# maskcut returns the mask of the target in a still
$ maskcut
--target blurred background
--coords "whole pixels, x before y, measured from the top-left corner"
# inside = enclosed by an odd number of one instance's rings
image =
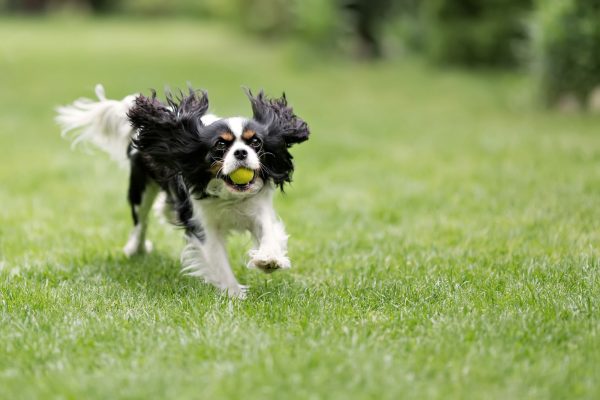
[[[594,0],[265,0],[0,0],[0,11],[7,15],[71,15],[114,16],[144,19],[184,18],[193,20],[200,25],[210,21],[217,21],[231,28],[268,41],[294,41],[330,57],[336,55],[369,61],[420,55],[433,65],[528,71],[535,82],[537,99],[542,104],[565,110],[600,110],[600,4]]]

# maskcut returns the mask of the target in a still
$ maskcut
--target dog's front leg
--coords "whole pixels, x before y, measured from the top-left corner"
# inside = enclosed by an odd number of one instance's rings
[[[187,236],[188,242],[182,253],[181,258],[183,270],[191,275],[200,277],[205,281],[213,285],[230,296],[242,299],[246,297],[247,287],[239,284],[236,279],[232,271],[228,259],[224,239],[219,233],[215,231],[207,230],[205,238],[199,238],[193,235]]]
[[[285,231],[284,225],[277,217],[272,207],[265,207],[256,214],[252,229],[252,234],[258,247],[249,251],[250,260],[248,263],[248,268],[258,268],[265,272],[272,272],[278,269],[288,269],[292,266],[287,255],[287,244],[288,236]]]

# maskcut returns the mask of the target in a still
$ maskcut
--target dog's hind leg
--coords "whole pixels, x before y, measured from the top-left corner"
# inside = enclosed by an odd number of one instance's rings
[[[130,180],[129,187],[128,198],[131,210],[134,227],[123,250],[128,257],[138,254],[149,253],[152,249],[152,243],[145,239],[148,223],[148,217],[153,204],[160,189],[159,185],[149,176],[139,153],[134,151],[130,156],[131,162]]]

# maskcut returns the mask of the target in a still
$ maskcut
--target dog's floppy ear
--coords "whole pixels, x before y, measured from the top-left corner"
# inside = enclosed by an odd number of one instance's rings
[[[133,145],[137,149],[159,169],[164,178],[170,178],[183,171],[192,172],[199,168],[198,161],[198,152],[202,147],[202,139],[200,133],[202,126],[201,118],[206,112],[208,108],[208,100],[207,93],[203,91],[198,93],[190,88],[189,95],[180,94],[179,98],[173,98],[171,94],[167,94],[167,105],[156,99],[156,93],[153,89],[151,97],[140,95],[136,98],[134,104],[128,113],[129,120],[138,133],[133,139]]]
[[[289,108],[286,97],[284,92],[280,98],[268,98],[262,90],[255,96],[246,87],[245,92],[251,102],[253,113],[253,118],[260,123],[268,127],[270,134],[278,134],[282,136],[287,146],[288,147],[307,140],[310,133],[307,123],[294,114],[292,107]]]

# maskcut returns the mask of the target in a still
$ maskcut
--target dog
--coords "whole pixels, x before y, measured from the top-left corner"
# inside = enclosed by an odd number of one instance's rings
[[[289,148],[308,139],[310,133],[307,123],[295,115],[284,94],[279,98],[269,98],[261,91],[255,96],[248,88],[244,90],[251,104],[252,118],[239,117],[221,118],[208,112],[209,104],[207,92],[191,89],[176,96],[167,91],[166,101],[159,101],[153,89],[150,96],[131,95],[119,100],[106,99],[104,87],[96,85],[97,101],[81,98],[70,105],[57,108],[56,122],[62,127],[62,135],[74,138],[73,144],[88,142],[104,150],[117,160],[130,165],[128,197],[134,227],[124,247],[127,256],[151,252],[152,244],[146,238],[149,213],[158,196],[163,199],[163,209],[170,222],[183,228],[186,244],[181,254],[182,270],[200,278],[231,297],[246,298],[248,287],[238,283],[229,263],[226,248],[226,235],[232,231],[250,231],[255,246],[249,252],[248,267],[270,272],[291,267],[287,252],[288,236],[273,207],[273,194],[291,181],[294,166]],[[250,177],[250,181],[234,182],[231,175],[242,167]]]

